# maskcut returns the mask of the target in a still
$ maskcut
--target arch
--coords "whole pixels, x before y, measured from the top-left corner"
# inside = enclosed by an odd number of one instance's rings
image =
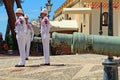
[[[108,26],[108,12],[104,12],[102,15],[102,26]]]

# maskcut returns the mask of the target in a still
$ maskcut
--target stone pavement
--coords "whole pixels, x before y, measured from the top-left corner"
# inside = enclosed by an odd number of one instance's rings
[[[43,61],[43,57],[41,56],[33,56],[29,57],[29,59],[26,63],[25,67],[21,68],[18,68],[14,67],[17,63],[19,60],[19,56],[0,56],[0,80],[103,80],[103,68],[102,63],[107,57],[107,56],[91,54],[82,54],[80,55],[65,55],[51,56],[51,66],[41,66],[40,63],[41,65]],[[120,68],[118,68],[119,70],[119,77],[120,75]]]

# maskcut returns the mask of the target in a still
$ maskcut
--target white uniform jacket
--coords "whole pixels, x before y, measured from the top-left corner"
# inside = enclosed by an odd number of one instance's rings
[[[16,28],[15,26],[16,37],[17,39],[26,35],[27,31],[27,29],[26,22],[23,16],[21,16],[16,20],[15,24]]]
[[[30,36],[30,41],[32,41],[34,37],[34,32],[32,26],[32,24],[31,23],[27,23],[27,35]]]
[[[50,27],[50,23],[48,18],[46,17],[44,17],[41,22],[41,36],[43,40],[47,37],[45,36],[49,36]]]

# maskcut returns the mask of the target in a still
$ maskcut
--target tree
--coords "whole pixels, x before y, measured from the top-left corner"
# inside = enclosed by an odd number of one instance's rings
[[[17,8],[22,8],[21,3],[25,2],[22,0],[11,0],[12,4],[11,4],[14,9],[14,2],[16,2]],[[5,39],[6,41],[7,34],[9,34],[11,29],[9,23],[9,22],[8,22],[6,30]],[[9,21],[9,17],[8,20]]]
[[[3,0],[0,0],[0,6],[4,5],[3,4]]]
[[[9,18],[8,16],[8,21],[6,30],[5,39],[6,40],[8,34],[10,33],[11,29],[9,23]],[[11,3],[13,9],[14,7],[14,0],[11,0],[12,4]]]
[[[15,15],[12,4],[12,1],[7,0],[3,0],[3,2],[5,6],[8,17],[8,22],[11,29],[12,34],[15,38],[15,34],[16,35],[14,30],[15,28],[15,22],[16,20]]]
[[[9,24],[12,35],[13,36],[12,39],[14,41],[13,45],[14,43],[14,46],[17,46],[17,43],[15,35],[16,36],[15,30],[14,32],[15,26],[15,22],[16,20],[15,15],[12,4],[12,1],[7,0],[3,0],[3,2],[5,6],[8,17],[8,24]],[[13,1],[14,1],[15,0],[13,0]],[[14,47],[14,49],[15,49],[15,48]]]
[[[15,46],[14,50],[16,48],[17,44],[16,38],[16,34],[14,30],[15,28],[15,22],[16,20],[14,10],[14,2],[16,2],[17,8],[22,8],[21,3],[25,2],[23,1],[25,0],[9,0],[11,1],[7,0],[0,0],[0,6],[2,6],[4,4],[8,17],[8,22],[6,30],[5,39],[10,32],[11,30],[12,35],[12,39],[14,43],[13,43]]]
[[[21,8],[22,9],[21,3],[23,3],[23,0],[15,0],[17,7],[17,8]]]
[[[9,23],[10,22],[11,22],[10,19],[11,21],[10,16],[11,16],[15,22],[15,18],[14,20],[15,16],[14,18],[15,14],[14,13],[14,17],[13,15],[8,15],[10,14],[13,14],[14,10],[13,11],[14,6],[14,2],[16,2],[17,8],[22,8],[21,3],[25,2],[23,1],[25,0],[13,0],[9,1],[9,2],[8,4],[8,0],[0,0],[0,6],[2,6],[4,4],[7,12],[8,16],[8,23],[7,27],[6,32],[7,35],[10,31],[10,29],[14,37],[15,35],[13,34],[15,34],[13,30],[14,30],[14,27],[12,25],[11,27],[9,26],[14,24],[12,23]],[[11,9],[9,10],[6,9]],[[9,6],[11,7],[8,7]],[[9,12],[9,13],[8,14],[8,12]],[[11,12],[12,13],[10,13],[10,12]]]

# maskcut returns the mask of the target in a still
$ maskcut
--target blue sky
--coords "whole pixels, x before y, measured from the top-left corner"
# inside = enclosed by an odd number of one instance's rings
[[[33,19],[38,19],[38,17],[40,13],[41,7],[44,8],[46,3],[47,3],[47,0],[33,0],[35,1],[31,0],[24,0],[24,3],[22,3],[22,8],[23,6],[24,13],[28,14],[29,18],[29,22],[30,21]],[[4,38],[6,30],[7,20],[8,19],[4,5],[0,7],[0,33],[1,31],[3,35],[3,39]],[[66,0],[51,0],[52,5],[53,4],[51,13],[50,14],[50,19],[52,19],[54,14],[54,11],[63,4]],[[15,4],[14,10],[16,10],[17,9]]]

